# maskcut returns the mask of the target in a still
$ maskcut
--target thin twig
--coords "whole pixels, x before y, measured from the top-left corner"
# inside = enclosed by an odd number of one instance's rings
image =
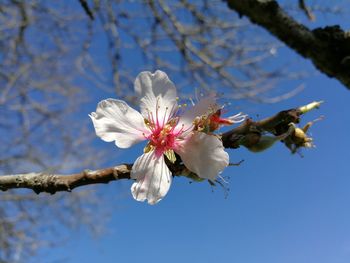
[[[88,15],[91,20],[94,20],[94,16],[87,2],[88,1],[83,0],[79,0],[79,2],[87,15]]]

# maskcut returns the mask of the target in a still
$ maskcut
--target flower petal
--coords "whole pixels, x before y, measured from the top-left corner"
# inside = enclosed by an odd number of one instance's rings
[[[98,136],[103,140],[109,142],[114,141],[117,146],[121,148],[127,148],[141,141],[145,140],[145,136],[149,135],[150,132],[144,122],[144,119],[141,114],[132,108],[126,103],[124,101],[111,99],[100,101],[97,107],[96,112],[92,112],[90,116],[93,122],[97,136]]]
[[[194,132],[192,136],[187,140],[177,152],[180,156],[186,167],[191,171],[197,174],[201,178],[214,180],[219,173],[223,171],[224,168],[228,166],[229,162],[229,156],[227,152],[225,152],[222,142],[217,136],[213,135],[208,135],[204,133],[200,132]]]
[[[216,107],[216,100],[215,95],[210,95],[207,97],[202,99],[196,104],[191,108],[187,109],[184,113],[180,118],[178,125],[184,125],[184,128],[187,129],[192,126],[193,122],[195,118],[200,116],[205,115],[213,108]]]
[[[167,112],[173,111],[177,109],[177,102],[176,97],[177,95],[175,86],[172,81],[168,78],[167,74],[159,70],[154,73],[148,72],[149,71],[142,72],[138,75],[136,79],[134,84],[136,93],[140,96],[140,107],[142,115],[147,119],[150,112],[154,114],[159,112],[158,119],[163,120],[165,114],[166,108],[168,108]]]
[[[142,201],[148,200],[148,204],[155,204],[161,200],[167,193],[170,187],[172,181],[172,177],[171,172],[164,161],[164,156],[158,157],[155,156],[155,152],[151,151],[140,156],[135,162],[132,168],[131,174],[131,178],[136,179],[136,182],[132,184],[131,190],[132,194],[135,200]]]

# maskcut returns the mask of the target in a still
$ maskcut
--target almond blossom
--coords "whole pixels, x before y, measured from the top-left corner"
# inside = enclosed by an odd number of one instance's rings
[[[201,100],[198,104],[181,114],[176,95],[176,88],[165,73],[159,70],[154,73],[148,72],[142,72],[137,76],[134,86],[136,92],[139,97],[140,113],[132,108],[125,101],[114,99],[107,99],[100,102],[97,107],[96,112],[92,112],[90,116],[93,122],[97,136],[108,142],[114,141],[119,148],[127,148],[139,142],[147,140],[147,144],[142,155],[136,159],[131,171],[131,178],[136,180],[131,187],[131,191],[134,198],[139,201],[147,200],[150,205],[158,202],[168,193],[172,180],[172,174],[165,162],[166,157],[172,162],[176,161],[175,152],[179,155],[185,166],[201,178],[214,180],[217,175],[229,164],[229,155],[225,152],[221,141],[217,136],[201,132],[195,129],[194,120],[199,116],[206,116],[208,110],[216,103],[213,95]]]

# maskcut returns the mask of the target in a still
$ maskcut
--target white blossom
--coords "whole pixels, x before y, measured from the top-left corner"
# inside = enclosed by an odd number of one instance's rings
[[[140,99],[140,113],[132,108],[125,101],[113,99],[107,99],[100,102],[97,107],[96,112],[92,112],[90,116],[93,122],[97,136],[108,142],[114,141],[119,148],[127,148],[143,140],[149,140],[142,155],[136,159],[131,172],[131,178],[137,181],[131,186],[131,191],[134,198],[139,201],[147,200],[149,204],[154,204],[161,200],[167,193],[172,181],[172,175],[164,160],[166,157],[171,161],[175,161],[175,152],[179,155],[187,168],[202,178],[213,179],[229,164],[229,155],[225,152],[221,141],[217,136],[194,130],[194,121],[197,116],[205,115],[210,108],[215,104],[215,99],[212,95],[204,99],[181,115],[179,113],[179,108],[175,86],[164,72],[158,70],[154,73],[148,72],[141,72],[137,77],[135,83],[135,90]]]

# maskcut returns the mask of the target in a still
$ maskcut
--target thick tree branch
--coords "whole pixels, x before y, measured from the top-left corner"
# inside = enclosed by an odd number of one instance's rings
[[[350,90],[350,33],[343,30],[337,25],[311,30],[302,24],[298,23],[281,8],[275,0],[226,0],[230,9],[237,11],[242,16],[246,16],[254,23],[263,27],[301,55],[306,58],[310,59],[313,63],[320,71],[333,78],[337,78],[341,82]]]
[[[308,147],[309,139],[305,134],[307,130],[312,125],[312,121],[304,127],[304,130],[297,128],[294,124],[299,123],[301,115],[315,108],[318,108],[322,102],[313,102],[304,106],[287,110],[281,111],[270,117],[257,121],[249,119],[237,127],[221,135],[224,148],[237,148],[243,146],[254,152],[266,150],[276,141],[283,140],[286,146],[294,152],[297,148]],[[63,175],[44,173],[31,173],[11,175],[4,175],[0,176],[0,190],[5,191],[16,188],[22,188],[31,189],[36,193],[46,192],[53,194],[59,191],[72,191],[74,188],[86,185],[93,184],[107,183],[122,179],[131,179],[130,175],[132,164],[123,164],[114,167],[97,170],[84,170],[83,172],[69,175]],[[184,176],[196,181],[204,181],[187,169],[182,162],[180,156],[177,156],[175,163],[167,162],[169,168],[174,176]],[[266,132],[274,136],[267,137],[273,140],[272,144],[266,145]]]

